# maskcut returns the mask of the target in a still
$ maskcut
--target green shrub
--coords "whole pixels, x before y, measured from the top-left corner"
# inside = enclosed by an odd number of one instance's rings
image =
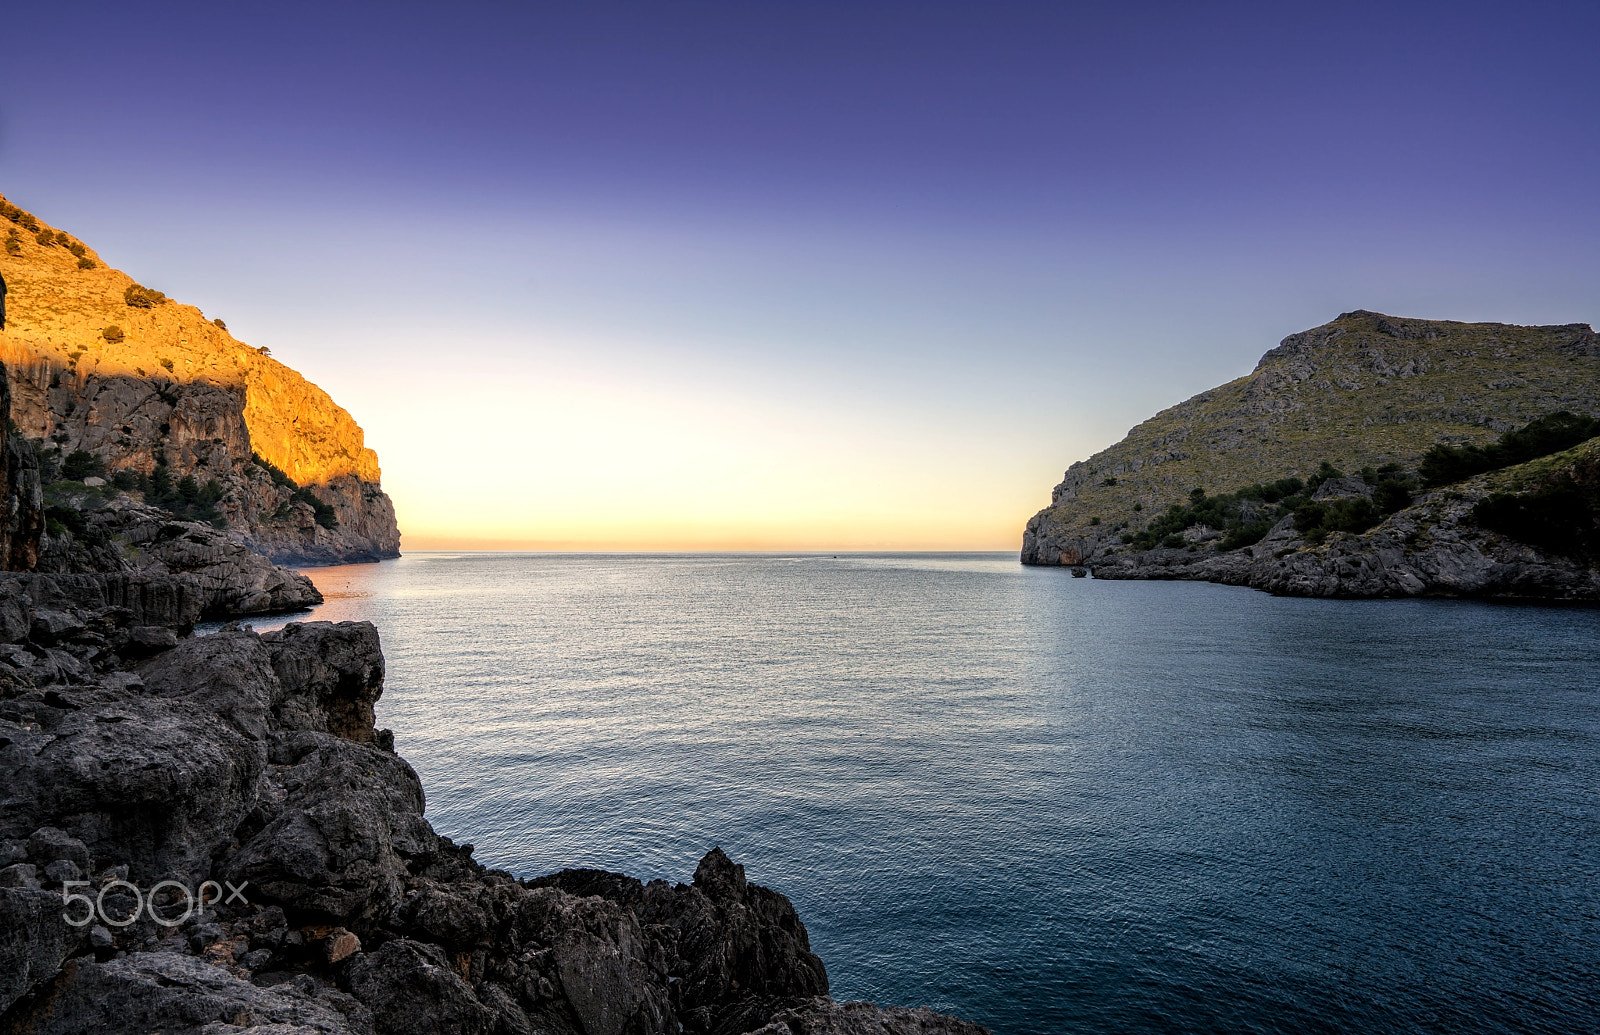
[[[13,235],[7,237],[4,246],[7,253],[14,256],[22,254],[22,245],[20,239],[15,236],[13,231]]]
[[[1383,514],[1392,514],[1410,505],[1412,499],[1412,495],[1407,485],[1398,479],[1388,478],[1378,482],[1373,495],[1373,502]]]
[[[53,505],[46,508],[47,527],[51,528],[53,534],[59,536],[62,530],[69,531],[76,535],[83,535],[87,530],[87,524],[81,512],[71,507]]]
[[[91,270],[97,268],[97,263],[93,260],[86,257],[79,257],[77,261],[77,268],[81,270]]]
[[[69,242],[63,241],[70,253],[79,258],[83,258],[86,253],[86,248],[81,243],[73,241]]]
[[[110,325],[102,329],[101,335],[106,341],[114,344],[122,342],[126,336],[119,325]]]
[[[1161,541],[1160,545],[1166,548],[1173,549],[1181,548],[1188,543],[1180,534],[1169,534]]]
[[[1326,460],[1320,463],[1319,470],[1306,481],[1305,490],[1308,495],[1314,494],[1321,484],[1327,481],[1341,479],[1346,476]]]
[[[158,462],[148,477],[132,471],[118,471],[111,481],[117,488],[126,489],[138,488],[143,491],[146,502],[166,510],[178,519],[208,522],[217,527],[226,527],[227,521],[217,505],[223,499],[224,491],[218,480],[212,479],[201,485],[191,473],[173,481],[170,469],[165,463]]]
[[[1092,516],[1089,523],[1092,526],[1097,526],[1101,524],[1101,518],[1098,516]]]
[[[227,326],[223,319],[219,318],[215,318],[212,322],[215,326],[224,331],[227,331]]]
[[[147,288],[137,284],[132,284],[125,289],[124,296],[125,303],[130,307],[148,309],[165,303],[169,300],[162,292]]]
[[[1118,480],[1114,477],[1106,477],[1102,482],[1102,486],[1115,486]]]
[[[1600,434],[1600,421],[1565,411],[1558,411],[1504,434],[1495,442],[1482,447],[1435,445],[1425,454],[1419,469],[1425,486],[1433,488],[1565,450]]]
[[[318,498],[309,488],[301,487],[295,491],[292,498],[305,503],[313,508],[315,516],[315,522],[322,527],[333,529],[338,528],[338,521],[335,509]]]
[[[36,242],[42,246],[53,247],[56,243],[55,236],[52,231],[47,229],[39,231],[35,238]]]
[[[91,453],[80,449],[69,454],[63,462],[60,471],[60,477],[64,480],[81,481],[88,477],[103,474],[104,470],[102,462]]]
[[[1143,506],[1141,502],[1135,502],[1132,507],[1133,512],[1140,512],[1143,510]]]
[[[1228,530],[1220,545],[1222,550],[1229,551],[1253,545],[1265,537],[1276,524],[1276,518],[1263,518],[1253,522],[1236,524]]]
[[[1534,492],[1519,494],[1495,493],[1474,506],[1473,517],[1479,526],[1553,553],[1572,556],[1600,553],[1600,509],[1567,474]]]
[[[298,484],[279,468],[263,458],[258,453],[252,452],[251,456],[252,462],[267,472],[275,485],[293,491],[299,488]]]

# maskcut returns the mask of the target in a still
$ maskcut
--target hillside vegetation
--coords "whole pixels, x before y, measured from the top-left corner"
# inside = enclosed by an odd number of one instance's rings
[[[1565,410],[1578,421],[1600,417],[1600,340],[1588,325],[1533,326],[1406,319],[1358,310],[1312,330],[1290,336],[1264,356],[1253,373],[1165,410],[1133,429],[1123,441],[1069,468],[1047,507],[1027,524],[1022,554],[1024,563],[1080,564],[1119,549],[1172,545],[1173,506],[1187,509],[1213,499],[1238,532],[1233,546],[1264,533],[1282,513],[1279,500],[1306,496],[1306,485],[1341,472],[1367,471],[1393,484],[1370,504],[1324,505],[1318,526],[1328,531],[1353,531],[1404,505],[1420,480],[1486,470],[1480,451],[1504,433]],[[1431,449],[1436,463],[1459,463],[1460,471],[1422,467]]]

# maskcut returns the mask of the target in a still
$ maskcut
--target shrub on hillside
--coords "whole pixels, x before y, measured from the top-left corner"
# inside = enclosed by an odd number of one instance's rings
[[[186,475],[174,482],[169,466],[159,461],[149,476],[130,471],[117,471],[111,483],[120,489],[138,489],[143,492],[146,502],[166,510],[181,519],[207,522],[219,528],[226,527],[227,521],[217,505],[225,493],[218,480],[212,479],[201,485],[193,475]]]
[[[80,482],[87,477],[104,474],[103,463],[91,453],[82,449],[74,451],[65,458],[60,468],[60,479]]]
[[[219,318],[216,318],[212,321],[215,326],[224,331],[227,331],[227,326],[223,319]]]
[[[114,344],[122,342],[125,338],[123,330],[118,325],[109,325],[102,330],[101,335],[106,341]]]
[[[86,253],[87,249],[80,242],[71,241],[69,242],[63,242],[67,247],[69,252],[81,259]]]
[[[91,270],[97,268],[97,263],[93,260],[86,257],[79,257],[77,261],[77,268],[81,270]]]
[[[267,472],[274,484],[281,488],[286,488],[292,491],[299,488],[298,484],[279,468],[253,451],[251,457],[253,463]]]
[[[1600,509],[1567,474],[1535,492],[1519,494],[1495,493],[1474,506],[1473,517],[1479,526],[1550,552],[1571,556],[1600,553]]]
[[[307,488],[302,487],[295,491],[293,499],[303,502],[312,507],[314,511],[316,524],[329,529],[334,529],[338,527],[339,522],[334,508],[320,499]]]
[[[7,237],[4,245],[6,253],[14,256],[22,254],[22,245],[20,239],[13,234]]]
[[[164,357],[159,361],[161,366],[169,372],[174,371],[174,362],[169,358]]]
[[[132,284],[125,289],[124,300],[128,307],[148,309],[165,303],[169,300],[162,292],[147,288],[138,284]]]
[[[1506,432],[1495,442],[1482,447],[1435,445],[1424,456],[1420,469],[1425,486],[1433,488],[1565,450],[1600,434],[1600,420],[1561,410],[1531,422],[1522,428]]]
[[[56,243],[54,232],[47,229],[40,231],[35,238],[36,242],[42,246],[53,247]]]

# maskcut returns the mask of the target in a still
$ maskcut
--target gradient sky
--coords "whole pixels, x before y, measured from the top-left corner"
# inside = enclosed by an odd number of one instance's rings
[[[1600,309],[1600,83],[1594,70],[1600,3],[1565,4],[505,4],[30,4],[8,12],[0,88],[0,192],[92,244],[113,265],[213,315],[330,391],[367,429],[410,547],[665,548],[1011,548],[1062,472],[1159,408],[1244,373],[1280,338],[1357,307],[1424,317],[1538,323],[1595,322]]]

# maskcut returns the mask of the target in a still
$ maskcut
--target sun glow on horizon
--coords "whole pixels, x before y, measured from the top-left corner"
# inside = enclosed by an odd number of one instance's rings
[[[383,483],[398,511],[405,549],[646,550],[1014,550],[1020,545],[1022,525],[1046,501],[1040,475],[1004,441],[1016,432],[952,413],[941,423],[889,407],[844,409],[799,392],[759,395],[735,385],[666,379],[645,369],[620,378],[579,362],[513,364],[489,379],[448,371],[429,381],[423,398],[413,379],[371,379],[354,406],[383,460]]]

